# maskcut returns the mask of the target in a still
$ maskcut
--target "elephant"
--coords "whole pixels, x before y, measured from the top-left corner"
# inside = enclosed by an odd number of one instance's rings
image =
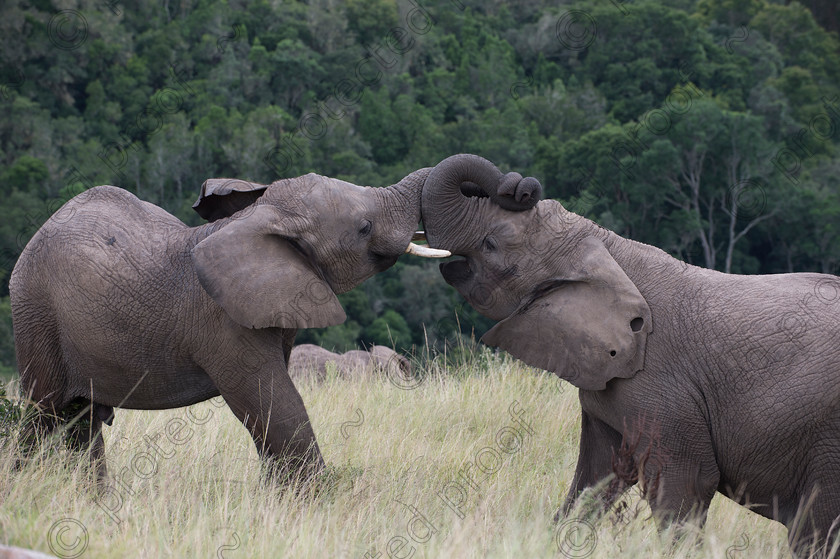
[[[403,378],[411,375],[411,365],[408,359],[388,347],[379,345],[372,345],[368,351],[352,350],[339,355],[314,344],[300,344],[293,347],[289,363],[289,374],[293,380],[306,380],[313,379],[320,383],[326,378],[327,364],[331,362],[337,370],[340,376],[348,378],[363,375],[368,376],[378,370]]]
[[[603,482],[599,510],[606,510],[629,487],[638,482],[661,528],[673,524],[678,530],[704,524],[712,497],[718,492],[758,513],[786,525],[792,549],[823,546],[838,530],[840,502],[840,278],[814,273],[735,275],[689,265],[652,246],[623,237],[565,209],[559,201],[542,200],[539,180],[513,172],[504,174],[489,161],[473,154],[459,154],[443,160],[428,176],[422,194],[421,212],[429,246],[447,250],[460,257],[440,264],[441,275],[482,315],[498,322],[481,338],[488,346],[500,348],[528,364],[552,372],[577,387],[581,411],[580,449],[576,469],[566,498],[555,520],[568,513],[583,491]]]
[[[449,254],[415,245],[421,190],[430,168],[415,171],[390,188],[363,187],[313,173],[264,185],[235,179],[206,180],[193,208],[210,223],[191,228],[164,210],[114,186],[96,186],[71,199],[46,221],[24,248],[9,279],[15,349],[22,390],[41,412],[39,429],[48,432],[61,423],[63,410],[85,407],[88,421],[69,426],[69,438],[79,449],[88,450],[98,481],[106,478],[102,424],[111,424],[114,408],[163,409],[188,406],[220,395],[251,435],[261,456],[282,471],[309,477],[324,465],[304,404],[288,374],[289,357],[297,329],[339,324],[347,318],[336,296],[393,265],[403,252],[436,257]]]

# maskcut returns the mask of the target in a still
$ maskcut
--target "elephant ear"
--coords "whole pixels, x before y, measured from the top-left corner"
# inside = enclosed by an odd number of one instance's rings
[[[646,337],[652,330],[651,312],[644,298],[601,242],[593,237],[587,237],[580,245],[582,256],[572,278],[554,280],[541,285],[519,309],[495,326],[481,338],[488,345],[501,348],[532,366],[551,371],[579,388],[587,390],[603,390],[612,378],[630,378],[644,368]]]
[[[244,217],[233,221],[197,244],[190,253],[201,285],[235,322],[249,328],[305,328],[324,327],[344,322],[346,315],[330,286],[322,279],[315,266],[293,243],[294,232],[273,206],[259,205]]]
[[[235,213],[254,203],[264,192],[269,186],[236,179],[208,179],[203,183],[199,197],[193,205],[193,209],[203,218],[210,222],[226,217],[230,217]]]

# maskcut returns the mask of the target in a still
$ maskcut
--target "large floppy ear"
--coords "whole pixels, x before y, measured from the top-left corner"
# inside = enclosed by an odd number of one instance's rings
[[[294,235],[284,219],[272,205],[258,205],[243,218],[237,218],[193,247],[191,255],[201,285],[235,322],[249,328],[279,327],[284,328],[303,328],[324,327],[344,322],[346,315],[330,286],[322,279],[314,265],[290,240]]]
[[[483,343],[501,348],[532,366],[551,371],[583,390],[603,390],[612,378],[630,378],[644,368],[646,337],[652,330],[651,312],[645,300],[599,239],[588,237],[579,246],[582,253],[572,277],[548,282],[540,286],[523,305],[510,316],[500,322],[482,337]]]
[[[193,205],[193,209],[203,218],[211,222],[221,218],[228,217],[252,204],[263,194],[267,187],[266,185],[235,179],[208,179],[203,183],[199,197]]]

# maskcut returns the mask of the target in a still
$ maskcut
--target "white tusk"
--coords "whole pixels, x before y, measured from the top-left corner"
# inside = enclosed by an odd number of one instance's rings
[[[450,252],[445,250],[435,249],[428,247],[418,245],[410,242],[405,252],[411,254],[418,256],[430,258],[443,258],[451,256]]]

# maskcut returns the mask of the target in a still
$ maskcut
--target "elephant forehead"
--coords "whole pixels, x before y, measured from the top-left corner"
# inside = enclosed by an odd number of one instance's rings
[[[333,179],[321,189],[315,189],[304,203],[320,212],[325,212],[349,216],[359,216],[372,210],[375,202],[368,193],[368,189],[342,181]]]
[[[342,200],[362,200],[366,198],[365,193],[370,189],[337,179],[312,173],[308,174],[298,177],[276,181],[269,186],[265,196],[265,200],[270,200],[276,203],[282,203],[309,204],[321,201]]]
[[[542,202],[521,223],[523,227],[517,230],[518,250],[510,250],[506,256],[506,267],[517,266],[533,272],[540,270],[553,273],[561,273],[573,257],[572,253],[575,246],[585,232],[579,226],[581,217],[564,210],[555,202],[550,208]]]
[[[480,222],[485,234],[491,234],[497,237],[497,240],[513,242],[523,239],[526,234],[540,226],[537,213],[533,210],[515,212],[503,209],[486,199],[481,199],[484,212]]]

